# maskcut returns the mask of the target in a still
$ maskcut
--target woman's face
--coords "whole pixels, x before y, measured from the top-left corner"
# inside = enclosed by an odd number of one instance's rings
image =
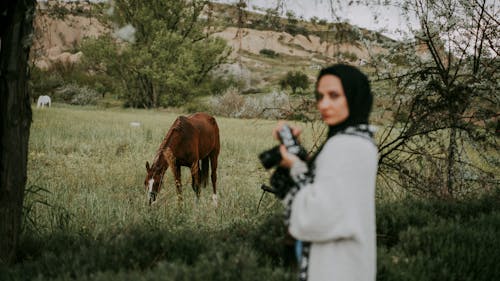
[[[321,77],[318,83],[317,90],[317,106],[324,122],[330,126],[339,124],[345,121],[349,115],[349,109],[348,104],[340,78],[336,76],[327,74]]]

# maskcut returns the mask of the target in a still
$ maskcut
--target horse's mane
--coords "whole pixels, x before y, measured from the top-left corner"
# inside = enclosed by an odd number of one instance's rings
[[[185,129],[185,125],[188,120],[185,116],[178,116],[167,133],[165,137],[160,145],[159,149],[157,151],[152,165],[155,166],[160,157],[160,156],[163,152],[169,145],[172,139],[172,135],[177,131],[177,132],[181,132]]]

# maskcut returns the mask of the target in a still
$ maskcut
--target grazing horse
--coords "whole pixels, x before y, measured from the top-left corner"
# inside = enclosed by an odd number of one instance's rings
[[[45,95],[42,95],[38,97],[37,104],[37,108],[41,107],[43,108],[46,104],[49,108],[51,105],[51,100],[49,96]]]
[[[172,125],[161,144],[151,166],[146,160],[146,167],[147,173],[144,184],[149,193],[149,205],[156,200],[156,196],[160,189],[165,171],[170,167],[175,179],[176,190],[179,204],[182,200],[181,166],[185,166],[190,167],[192,178],[192,187],[198,199],[200,195],[200,184],[206,187],[208,178],[209,160],[211,168],[211,178],[213,190],[212,200],[217,207],[217,201],[216,186],[217,176],[216,172],[217,168],[218,155],[220,150],[219,129],[215,119],[211,116],[205,113],[196,113],[189,116],[179,116]]]

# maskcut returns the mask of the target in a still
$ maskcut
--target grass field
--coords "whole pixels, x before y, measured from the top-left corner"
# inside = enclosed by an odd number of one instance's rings
[[[158,203],[151,208],[146,203],[146,195],[143,184],[145,176],[145,161],[151,163],[159,146],[170,126],[179,114],[166,112],[137,110],[107,110],[87,109],[55,106],[49,109],[35,110],[30,139],[28,186],[40,187],[48,191],[42,196],[52,208],[40,204],[29,214],[42,226],[53,226],[55,219],[46,213],[56,208],[68,213],[68,221],[63,224],[73,230],[80,227],[87,227],[90,232],[97,235],[110,229],[124,227],[144,220],[153,212],[158,215],[159,223],[165,223],[178,215],[177,200],[172,174],[168,171]],[[257,216],[257,207],[261,194],[259,186],[268,180],[269,173],[262,168],[257,157],[260,152],[273,146],[275,142],[271,136],[271,131],[275,123],[271,121],[227,119],[216,117],[220,128],[221,152],[219,156],[218,183],[219,206],[216,210],[210,201],[212,190],[210,184],[202,192],[201,200],[197,203],[191,187],[191,179],[188,167],[181,170],[184,190],[183,215],[187,223],[219,228],[238,220],[252,220],[268,212],[274,212],[276,201],[269,195],[265,196]],[[133,121],[142,123],[140,127],[129,126]]]
[[[101,109],[90,107],[73,107],[57,104],[50,109],[34,109],[30,140],[24,228],[22,236],[18,263],[8,268],[0,268],[0,280],[283,280],[295,280],[295,275],[286,264],[283,254],[281,204],[269,194],[265,194],[258,210],[261,194],[260,185],[268,181],[271,172],[262,169],[257,155],[276,144],[270,133],[276,121],[231,119],[216,116],[220,128],[221,152],[219,157],[218,184],[219,207],[212,206],[210,186],[202,190],[201,199],[197,202],[191,187],[189,168],[183,168],[184,203],[178,207],[172,176],[169,171],[157,203],[149,208],[143,184],[145,176],[145,162],[152,160],[166,132],[179,112],[123,109]],[[458,201],[420,200],[407,199],[392,201],[380,197],[380,189],[377,196],[378,280],[499,280],[500,214],[500,189],[482,198]],[[313,129],[306,126],[303,133],[303,142],[307,149],[313,145]],[[131,127],[129,122],[141,122],[139,127]]]

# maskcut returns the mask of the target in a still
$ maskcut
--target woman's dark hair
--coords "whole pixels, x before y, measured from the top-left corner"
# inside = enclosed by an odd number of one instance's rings
[[[343,64],[335,64],[321,70],[316,81],[316,86],[315,91],[317,91],[318,82],[324,75],[333,75],[340,78],[347,101],[349,109],[349,116],[343,123],[332,126],[329,126],[329,137],[350,126],[353,126],[361,124],[368,124],[368,121],[372,106],[373,100],[368,79],[367,76],[355,67]]]

